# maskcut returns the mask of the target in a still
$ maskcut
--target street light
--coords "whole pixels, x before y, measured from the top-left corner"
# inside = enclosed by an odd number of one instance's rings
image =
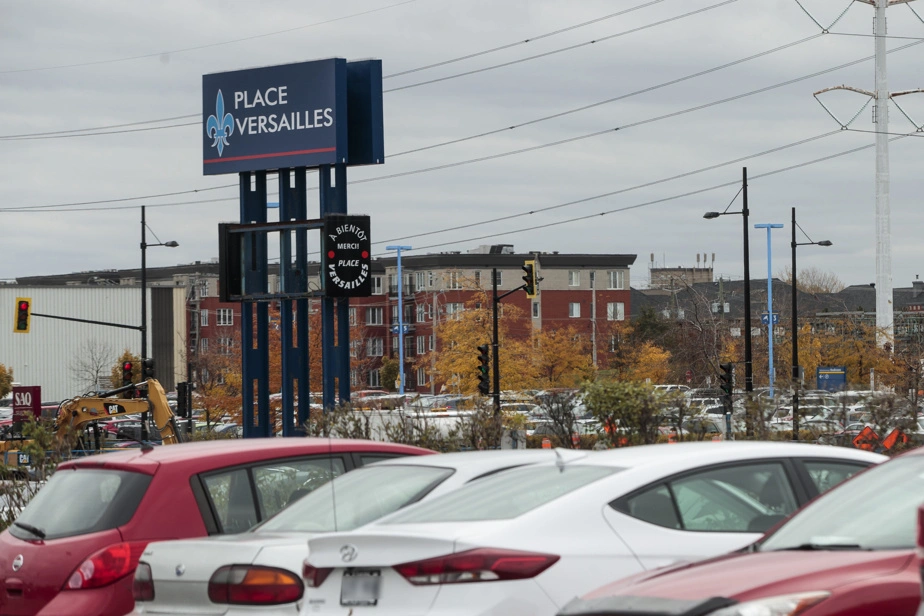
[[[398,296],[398,327],[399,349],[399,395],[404,395],[405,391],[404,362],[404,347],[403,296],[403,286],[402,265],[401,258],[402,250],[411,250],[412,246],[402,246],[394,245],[392,246],[386,246],[386,250],[397,250],[397,256]]]
[[[792,206],[792,237],[791,242],[792,262],[792,370],[793,404],[793,441],[799,441],[799,388],[800,384],[799,371],[798,344],[797,280],[796,247],[805,245],[832,246],[832,241],[824,240],[816,242],[812,241],[797,243],[796,238],[796,209]]]
[[[769,389],[769,398],[772,400],[774,396],[774,367],[773,344],[773,328],[774,324],[773,320],[772,299],[772,254],[771,233],[772,229],[783,228],[784,224],[774,223],[759,223],[754,225],[755,228],[765,228],[767,232],[767,315],[768,337],[768,367]]]
[[[715,219],[722,215],[739,214],[743,215],[743,241],[744,263],[744,325],[745,333],[744,337],[745,349],[745,389],[748,394],[753,393],[752,353],[751,338],[751,309],[748,234],[749,230],[748,221],[747,169],[746,166],[743,170],[743,182],[741,191],[743,198],[743,206],[741,211],[733,212],[724,211],[720,212],[708,212],[702,216],[706,219]],[[748,422],[748,437],[751,431],[750,422]]]
[[[146,229],[145,206],[141,205],[141,212],[141,303],[141,355],[142,365],[147,357],[147,314],[146,291],[147,286],[146,275],[146,248],[151,247],[161,246],[170,247],[177,247],[180,245],[175,241],[170,241],[162,243],[150,244],[146,243]],[[143,441],[147,439],[147,413],[142,413],[141,440]]]

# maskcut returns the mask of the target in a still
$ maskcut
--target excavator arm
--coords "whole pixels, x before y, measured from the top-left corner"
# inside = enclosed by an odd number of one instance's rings
[[[147,398],[126,399],[112,396],[96,397],[77,397],[64,402],[60,407],[56,421],[56,434],[62,440],[72,433],[78,432],[86,423],[102,419],[150,412],[161,435],[164,445],[181,443],[180,433],[176,425],[173,412],[169,406],[164,390],[156,379],[150,379],[132,387],[147,388]]]

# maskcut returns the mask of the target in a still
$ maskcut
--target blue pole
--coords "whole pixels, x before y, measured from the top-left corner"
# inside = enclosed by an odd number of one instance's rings
[[[774,366],[773,343],[773,329],[772,292],[772,254],[771,231],[775,228],[781,228],[785,225],[774,223],[763,223],[759,224],[755,224],[755,228],[766,228],[767,232],[767,248],[768,252],[767,265],[767,303],[768,325],[768,365],[769,387],[769,398],[774,399]]]
[[[398,304],[398,318],[399,362],[399,395],[404,395],[405,391],[404,358],[404,333],[403,310],[403,288],[402,259],[401,261],[402,250],[410,250],[412,246],[387,246],[386,250],[397,250]]]

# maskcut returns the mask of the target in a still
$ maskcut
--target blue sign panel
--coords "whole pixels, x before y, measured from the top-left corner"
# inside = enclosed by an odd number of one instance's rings
[[[817,389],[832,391],[841,391],[846,389],[847,380],[846,377],[846,367],[840,366],[819,366],[816,371]]]
[[[290,64],[220,73],[203,76],[203,172],[207,175],[330,164],[348,162],[347,96],[347,62],[343,59],[327,59],[318,61]]]

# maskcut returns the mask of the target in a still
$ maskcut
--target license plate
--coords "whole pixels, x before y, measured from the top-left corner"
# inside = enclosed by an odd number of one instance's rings
[[[341,589],[341,597],[340,602],[342,606],[375,606],[379,598],[381,586],[381,579],[380,570],[346,570],[343,575]]]

